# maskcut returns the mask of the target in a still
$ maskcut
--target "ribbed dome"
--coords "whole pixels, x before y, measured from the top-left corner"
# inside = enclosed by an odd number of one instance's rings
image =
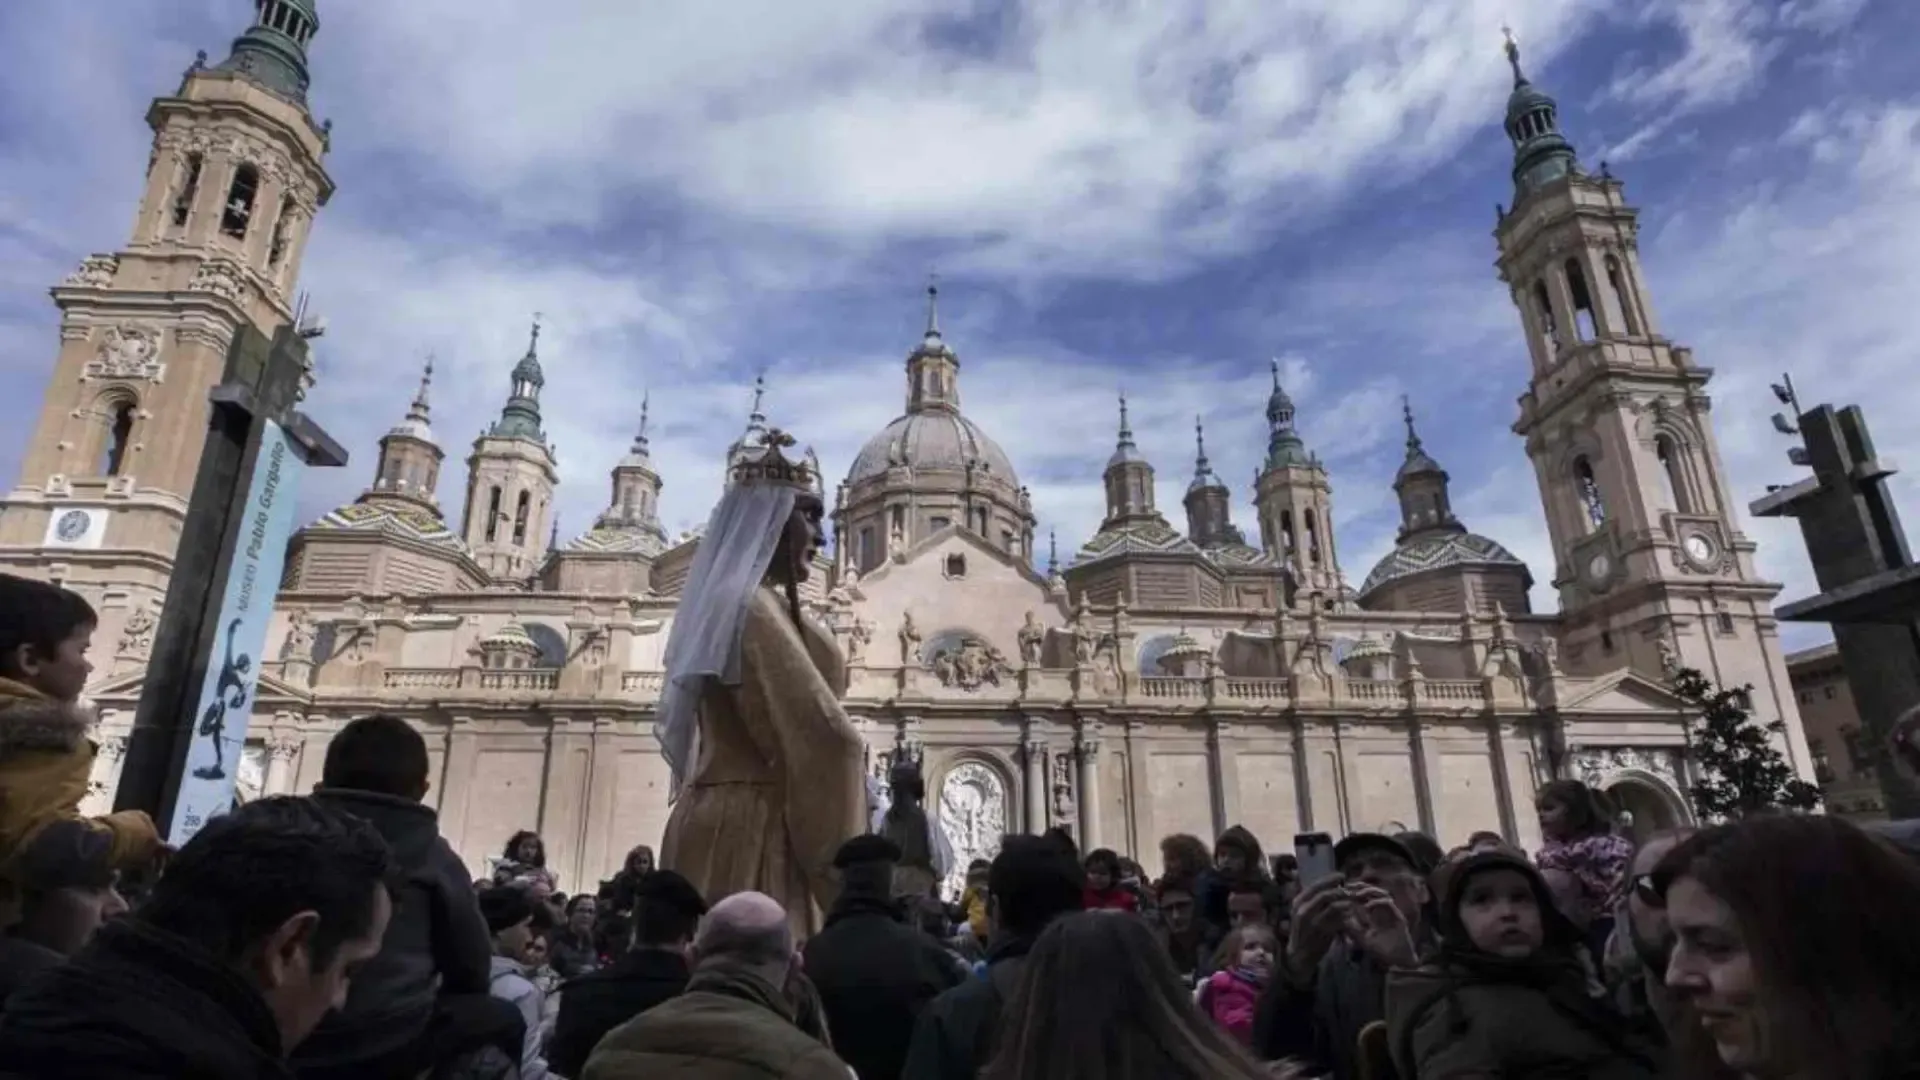
[[[1525,564],[1497,542],[1477,534],[1462,532],[1420,538],[1401,545],[1384,557],[1371,571],[1359,590],[1363,596],[1391,582],[1432,569],[1468,565],[1516,567],[1525,572]]]
[[[1003,450],[974,423],[954,411],[930,410],[902,415],[868,441],[857,456],[846,479],[849,485],[883,475],[890,467],[909,466],[917,470],[939,470],[964,472],[970,462],[977,462],[989,474],[1016,488],[1020,485],[1011,462]]]

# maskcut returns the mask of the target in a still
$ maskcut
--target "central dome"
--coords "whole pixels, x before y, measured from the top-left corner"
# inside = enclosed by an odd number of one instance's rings
[[[885,475],[890,468],[905,466],[918,470],[966,471],[970,463],[1013,488],[1020,486],[1010,460],[1000,446],[971,421],[956,411],[928,410],[901,415],[868,440],[855,459],[846,481],[850,485]]]

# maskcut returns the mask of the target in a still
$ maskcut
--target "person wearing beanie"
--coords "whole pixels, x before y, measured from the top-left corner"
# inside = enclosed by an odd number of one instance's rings
[[[548,1055],[549,1066],[561,1076],[580,1077],[594,1048],[611,1030],[684,992],[691,975],[687,951],[709,906],[688,879],[672,870],[653,870],[635,878],[632,887],[632,947],[608,966],[565,983]]]
[[[1634,1037],[1603,1000],[1591,996],[1579,953],[1582,934],[1558,911],[1548,886],[1533,865],[1509,850],[1469,852],[1440,866],[1433,875],[1440,946],[1420,968],[1395,970],[1387,976],[1386,1007],[1389,1047],[1399,1076],[1580,1076],[1596,1080],[1649,1080],[1662,1074],[1657,1053]]]
[[[18,989],[42,971],[59,966],[89,940],[103,921],[126,911],[126,905],[116,889],[113,836],[79,820],[54,821],[39,830],[12,862],[12,877],[20,892],[20,920],[0,935],[0,1007]]]
[[[804,948],[804,969],[818,992],[836,1051],[862,1080],[896,1080],[901,1076],[915,1020],[933,998],[961,981],[963,973],[937,940],[908,922],[904,910],[892,894],[894,871],[902,855],[896,843],[880,835],[861,835],[844,842],[832,862],[841,879],[841,891],[822,928]]]
[[[525,1029],[519,1072],[523,1080],[544,1080],[550,1074],[543,1054],[542,1025],[544,995],[528,976],[526,968],[527,951],[533,937],[534,903],[526,890],[518,885],[493,886],[478,894],[479,905],[493,944],[489,989],[491,995],[514,1006],[521,1016]]]

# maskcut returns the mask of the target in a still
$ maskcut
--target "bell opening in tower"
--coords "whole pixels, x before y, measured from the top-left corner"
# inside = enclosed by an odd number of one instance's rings
[[[1544,281],[1535,281],[1532,289],[1535,309],[1543,345],[1549,361],[1557,355],[1560,345],[1558,329],[1547,289]]]
[[[100,474],[109,477],[120,477],[126,464],[135,420],[135,406],[130,402],[121,402],[113,407],[108,419],[106,444],[100,466]]]
[[[1607,518],[1606,507],[1594,472],[1586,456],[1575,458],[1573,470],[1580,498],[1587,520],[1588,532],[1596,531],[1605,526]]]
[[[1609,285],[1617,308],[1621,314],[1625,329],[1628,334],[1639,334],[1639,330],[1637,321],[1624,284],[1621,265],[1616,257],[1609,255],[1605,259],[1604,266]]]
[[[1588,289],[1584,273],[1577,259],[1570,259],[1564,264],[1573,309],[1572,313],[1575,332],[1580,341],[1592,341],[1598,336],[1591,294]]]
[[[530,510],[530,493],[522,490],[517,497],[512,538],[512,543],[516,546],[525,546],[528,531]]]
[[[191,153],[186,156],[180,187],[172,206],[172,224],[176,227],[184,227],[188,224],[193,203],[198,192],[204,160],[200,153]]]
[[[485,531],[486,542],[493,543],[497,538],[497,529],[499,521],[504,517],[501,507],[502,493],[500,487],[495,486],[490,489],[490,494]]]
[[[252,217],[259,184],[259,172],[251,165],[243,164],[236,169],[222,215],[221,233],[232,238],[244,240]]]
[[[268,262],[269,267],[277,268],[283,260],[287,249],[290,222],[294,204],[292,199],[289,197],[282,200],[273,228],[269,245]]]

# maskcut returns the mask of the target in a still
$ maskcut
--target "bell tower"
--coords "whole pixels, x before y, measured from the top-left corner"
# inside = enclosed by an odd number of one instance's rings
[[[1263,546],[1268,553],[1292,567],[1301,586],[1300,595],[1318,592],[1324,605],[1341,596],[1343,581],[1334,544],[1331,485],[1323,463],[1306,446],[1295,426],[1295,404],[1281,384],[1278,360],[1272,362],[1272,388],[1266,411],[1270,431],[1268,451],[1255,482],[1255,501]]]
[[[211,389],[222,377],[227,349],[237,328],[250,323],[268,336],[295,316],[291,299],[313,218],[335,189],[322,164],[330,134],[309,112],[307,50],[318,28],[312,0],[257,0],[255,20],[214,67],[202,51],[172,95],[155,99],[146,116],[154,134],[146,182],[128,240],[116,252],[91,255],[50,292],[60,312],[60,338],[39,417],[26,446],[20,477],[0,503],[0,571],[64,581],[101,606],[106,642],[129,608],[156,608],[164,597],[205,437]]]
[[[476,561],[496,580],[522,580],[536,572],[549,552],[554,492],[558,482],[557,459],[543,430],[539,399],[545,381],[537,350],[541,326],[536,315],[527,351],[511,371],[511,393],[498,419],[476,439],[468,462],[464,537]]]
[[[1536,470],[1555,558],[1553,581],[1566,620],[1561,649],[1569,671],[1589,675],[1628,666],[1662,682],[1660,642],[1669,642],[1679,661],[1725,687],[1752,683],[1756,718],[1787,720],[1792,761],[1804,773],[1810,769],[1770,607],[1779,585],[1761,580],[1753,564],[1754,544],[1741,530],[1713,431],[1706,387],[1712,373],[1660,332],[1638,254],[1638,211],[1624,201],[1622,184],[1602,165],[1598,176],[1585,172],[1558,126],[1556,101],[1530,83],[1521,69],[1518,47],[1510,38],[1506,49],[1515,79],[1504,126],[1514,147],[1514,206],[1500,211],[1496,231],[1499,273],[1520,313],[1533,373],[1514,426]]]

